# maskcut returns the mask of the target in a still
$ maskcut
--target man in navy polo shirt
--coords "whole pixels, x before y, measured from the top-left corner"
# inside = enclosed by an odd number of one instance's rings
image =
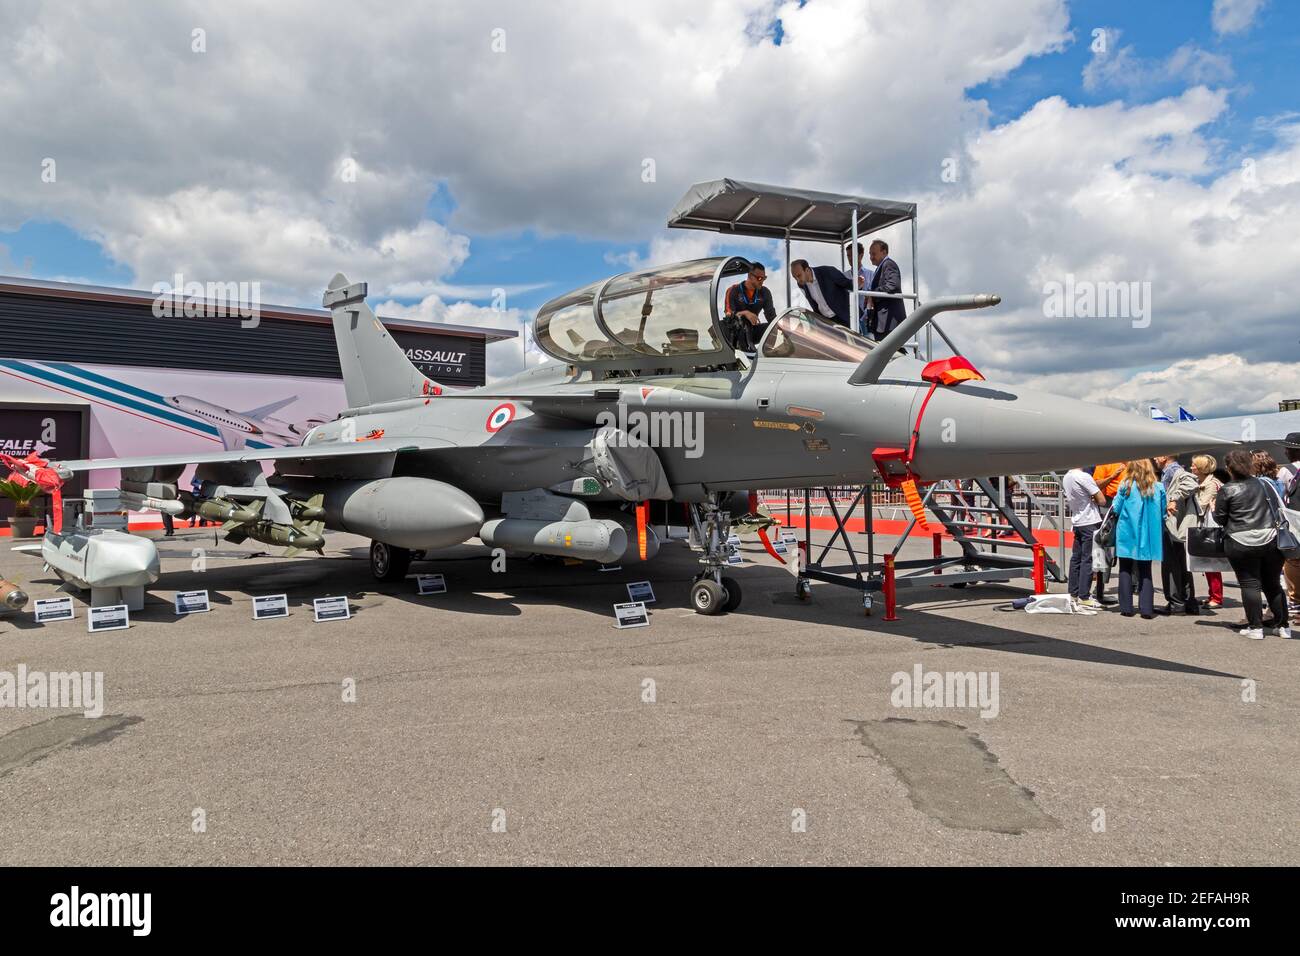
[[[753,262],[745,279],[729,288],[724,299],[725,330],[731,337],[734,348],[753,353],[762,334],[762,327],[775,319],[776,315],[771,292],[765,287],[766,273],[763,263]]]

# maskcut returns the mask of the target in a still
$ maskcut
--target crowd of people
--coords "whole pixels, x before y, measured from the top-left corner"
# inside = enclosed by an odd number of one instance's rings
[[[1223,572],[1230,571],[1239,587],[1245,618],[1234,626],[1239,634],[1258,641],[1269,631],[1290,639],[1290,614],[1300,612],[1300,549],[1295,526],[1300,514],[1300,433],[1291,433],[1283,443],[1287,461],[1279,464],[1268,451],[1236,449],[1226,453],[1222,465],[1210,454],[1192,457],[1189,469],[1171,455],[1069,470],[1063,483],[1074,536],[1068,579],[1069,594],[1074,606],[1091,609],[1118,606],[1121,616],[1151,619],[1158,613],[1195,615],[1224,608]],[[1159,562],[1164,605],[1156,609],[1153,565]],[[1116,597],[1106,595],[1112,564],[1118,567]],[[1206,575],[1206,599],[1197,597],[1196,575]]]

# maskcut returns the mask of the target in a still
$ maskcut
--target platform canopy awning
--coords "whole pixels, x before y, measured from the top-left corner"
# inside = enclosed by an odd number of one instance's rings
[[[917,204],[724,179],[692,185],[672,210],[667,223],[669,228],[691,228],[727,234],[770,238],[845,243],[851,240],[855,206],[858,236],[865,236],[916,217]]]

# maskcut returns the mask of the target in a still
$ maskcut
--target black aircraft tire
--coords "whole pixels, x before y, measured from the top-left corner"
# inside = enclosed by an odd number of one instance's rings
[[[378,581],[393,582],[404,580],[412,560],[412,552],[407,549],[389,545],[373,540],[370,547],[370,566],[372,574]]]
[[[727,596],[724,609],[728,612],[734,611],[740,606],[742,598],[742,590],[737,580],[733,577],[727,576],[722,576],[721,581]]]
[[[711,578],[705,578],[693,583],[690,593],[691,602],[696,612],[703,615],[712,616],[723,613],[728,598],[726,590],[719,584]]]

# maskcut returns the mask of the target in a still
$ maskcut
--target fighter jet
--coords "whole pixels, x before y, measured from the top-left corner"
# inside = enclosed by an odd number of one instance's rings
[[[231,534],[299,549],[319,547],[321,527],[369,537],[371,573],[383,582],[404,578],[413,556],[476,538],[494,548],[602,562],[646,562],[660,549],[655,526],[686,521],[702,554],[690,597],[697,612],[714,614],[740,603],[739,584],[725,575],[735,499],[752,489],[864,484],[875,479],[905,485],[978,475],[1022,474],[1233,443],[1071,399],[987,380],[961,356],[925,363],[906,346],[939,313],[990,308],[1001,300],[991,293],[936,299],[917,308],[881,342],[873,342],[801,309],[790,309],[762,329],[753,353],[736,350],[719,315],[720,294],[751,265],[739,256],[681,262],[599,280],[544,304],[535,321],[535,341],[555,360],[481,388],[457,392],[427,378],[412,364],[366,303],[367,287],[336,274],[323,297],[332,319],[348,407],[307,434],[300,446],[61,462],[53,466],[61,477],[91,469],[120,468],[123,496],[141,502],[171,501],[229,522]],[[177,479],[187,465],[196,465],[201,491],[178,490]]]

